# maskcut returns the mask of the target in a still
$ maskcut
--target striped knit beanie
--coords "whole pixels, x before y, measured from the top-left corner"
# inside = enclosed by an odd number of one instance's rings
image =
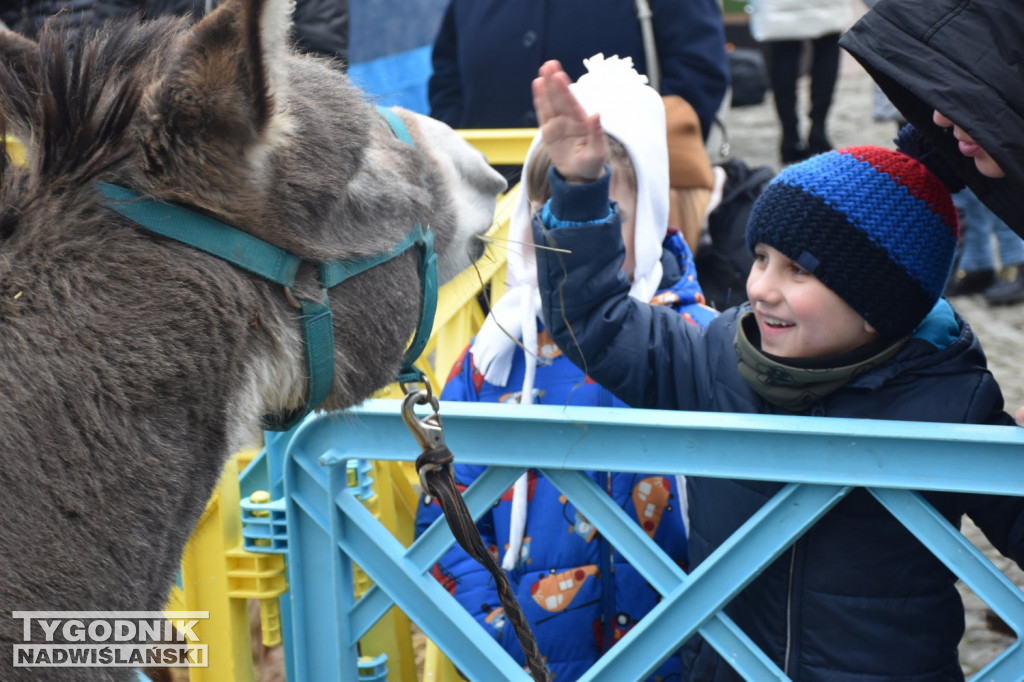
[[[899,338],[913,332],[941,296],[953,262],[958,236],[958,219],[949,192],[941,180],[919,161],[899,152],[878,147],[862,146],[827,152],[786,168],[768,185],[753,206],[747,226],[746,241],[751,251],[758,242],[775,248],[814,275],[852,307],[884,337]]]

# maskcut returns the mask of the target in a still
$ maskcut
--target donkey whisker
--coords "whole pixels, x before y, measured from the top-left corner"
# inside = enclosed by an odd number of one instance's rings
[[[519,240],[515,240],[508,238],[497,238],[492,236],[486,235],[475,235],[479,239],[489,243],[509,245],[510,244],[531,245],[535,248],[560,253],[570,254],[571,250],[541,245],[532,244]]]

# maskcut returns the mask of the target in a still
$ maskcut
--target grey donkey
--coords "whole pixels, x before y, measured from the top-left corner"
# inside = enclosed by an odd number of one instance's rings
[[[26,143],[29,164],[0,167],[0,680],[131,680],[130,668],[12,668],[12,646],[23,641],[22,623],[11,611],[150,611],[163,609],[185,545],[230,453],[259,435],[260,417],[302,407],[307,384],[299,317],[280,287],[188,246],[147,232],[106,207],[96,183],[113,183],[232,225],[312,262],[387,252],[419,221],[435,233],[442,281],[466,267],[483,249],[475,235],[489,227],[504,180],[452,130],[428,118],[398,110],[415,144],[401,142],[378,111],[330,64],[291,51],[289,0],[229,0],[196,24],[173,18],[108,24],[93,35],[72,37],[45,30],[36,44],[0,27],[0,113],[3,132]],[[323,409],[342,409],[359,402],[396,377],[406,345],[419,320],[420,284],[417,255],[412,251],[338,285],[330,293],[335,338],[333,383]],[[296,297],[322,297],[313,266],[299,270]]]

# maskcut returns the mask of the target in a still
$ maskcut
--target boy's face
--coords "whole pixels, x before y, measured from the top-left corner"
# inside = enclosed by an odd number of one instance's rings
[[[842,299],[818,279],[779,251],[764,244],[756,244],[754,251],[754,262],[747,280],[747,294],[752,306],[761,336],[761,350],[774,356],[786,358],[805,358],[830,356],[853,350],[878,338],[878,332]]]

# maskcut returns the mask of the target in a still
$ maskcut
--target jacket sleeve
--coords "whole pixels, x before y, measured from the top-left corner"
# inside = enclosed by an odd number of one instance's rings
[[[458,61],[457,33],[453,0],[446,9],[432,49],[432,62],[433,72],[428,82],[428,93],[431,117],[441,121],[452,127],[459,127],[461,123],[463,100],[461,77]]]
[[[1008,496],[970,495],[966,512],[996,549],[1006,557],[1011,559],[1024,569],[1024,497]],[[984,374],[975,391],[964,423],[1015,426],[1014,420],[1004,412],[1002,395],[994,378],[988,374]]]
[[[980,496],[972,496],[974,503],[967,513],[996,549],[1004,556],[1014,561],[1019,567],[1024,568],[1024,497],[998,496]]]
[[[663,95],[674,94],[681,96],[694,108],[700,121],[703,135],[706,140],[729,83],[728,67],[722,14],[717,0],[653,0],[651,4],[656,45],[661,69],[661,91]]]
[[[295,3],[293,33],[300,49],[322,56],[339,60],[338,65],[346,65],[349,41],[349,17],[347,0],[302,0]]]
[[[577,366],[620,399],[634,407],[681,409],[699,409],[697,386],[705,384],[707,361],[702,331],[669,308],[644,304],[628,296],[630,283],[621,270],[624,253],[618,207],[613,204],[610,215],[598,222],[583,222],[577,214],[568,223],[558,209],[564,184],[551,172],[553,200],[533,218],[535,243],[559,249],[537,249],[537,264],[544,322],[554,341]],[[570,192],[583,193],[590,186],[572,186]],[[577,207],[585,202],[577,200],[566,203]]]

